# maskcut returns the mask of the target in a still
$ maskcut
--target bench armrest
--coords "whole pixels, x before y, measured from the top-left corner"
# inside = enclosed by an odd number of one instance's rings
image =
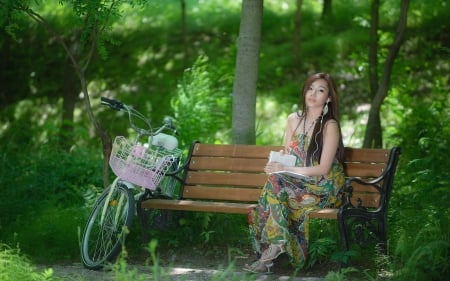
[[[382,192],[381,188],[379,184],[384,178],[385,177],[385,173],[382,174],[382,175],[377,178],[373,179],[369,181],[366,181],[358,177],[354,177],[348,178],[345,180],[345,184],[343,189],[345,196],[345,200],[346,198],[344,205],[341,207],[346,208],[361,208],[361,202],[359,202],[358,206],[354,206],[351,202],[351,198],[353,195],[353,190],[352,183],[357,183],[361,185],[372,186],[377,189],[380,193]]]
[[[165,173],[165,176],[170,176],[174,178],[178,181],[183,185],[184,185],[185,180],[185,176],[191,160],[193,151],[195,144],[199,143],[199,141],[195,140],[191,143],[187,158],[184,161],[176,170]]]
[[[389,197],[398,161],[401,150],[398,146],[391,149],[391,150],[386,168],[379,177],[368,180],[364,180],[358,177],[351,177],[346,179],[344,187],[344,191],[346,194],[346,203],[341,207],[345,208],[343,209],[352,207],[355,208],[363,208],[359,199],[358,201],[358,206],[354,207],[350,200],[353,194],[353,190],[352,183],[356,183],[360,185],[371,186],[378,190],[381,196],[381,206],[386,205]]]

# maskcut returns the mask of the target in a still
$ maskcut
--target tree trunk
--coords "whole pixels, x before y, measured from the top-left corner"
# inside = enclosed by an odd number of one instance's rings
[[[368,58],[369,62],[368,75],[369,73],[370,98],[373,99],[377,93],[379,77],[378,76],[378,48],[377,50],[378,42],[378,38],[379,16],[379,0],[372,0],[371,11],[371,16],[370,37],[369,54]]]
[[[262,16],[263,8],[263,0],[243,0],[242,5],[241,19],[237,49],[237,53],[235,73],[233,88],[232,117],[232,142],[238,144],[254,144],[256,141],[255,131],[256,109],[256,93],[260,45]]]
[[[329,18],[331,16],[332,12],[332,0],[324,0],[323,3],[322,17],[325,18]]]
[[[101,125],[95,117],[94,113],[93,113],[89,96],[86,79],[83,71],[80,71],[80,69],[77,69],[77,73],[79,77],[83,94],[83,98],[85,105],[85,107],[92,125],[93,125],[96,133],[100,138],[102,143],[103,161],[103,181],[105,189],[109,184],[109,159],[112,149],[112,140],[109,134]]]
[[[409,0],[402,0],[401,5],[400,16],[394,41],[389,50],[384,66],[381,80],[379,84],[378,89],[371,105],[370,111],[364,139],[363,147],[368,148],[382,148],[382,135],[380,115],[380,111],[382,103],[387,95],[390,85],[390,78],[393,66],[403,41],[407,25],[407,15],[409,3]]]
[[[294,55],[294,60],[295,64],[294,69],[296,70],[297,74],[300,70],[299,68],[301,64],[300,50],[301,40],[301,36],[302,14],[302,6],[303,0],[296,0],[296,10],[294,22],[294,45],[293,49]]]
[[[68,151],[74,142],[73,137],[74,112],[76,100],[79,92],[80,92],[80,85],[76,78],[76,74],[73,70],[73,67],[70,61],[66,60],[64,68],[64,77],[62,93],[63,100],[62,107],[62,123],[61,128],[59,134],[60,147],[65,150]]]
[[[181,6],[181,26],[183,47],[184,58],[183,63],[184,63],[184,67],[185,69],[188,65],[189,58],[188,49],[187,27],[186,8],[186,1],[184,0],[180,0]]]

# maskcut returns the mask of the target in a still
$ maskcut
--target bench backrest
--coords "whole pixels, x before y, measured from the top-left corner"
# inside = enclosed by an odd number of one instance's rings
[[[278,151],[284,148],[280,146],[234,145],[223,145],[194,143],[191,147],[184,177],[184,184],[182,194],[182,199],[206,199],[241,202],[256,202],[260,194],[260,190],[266,181],[268,176],[262,171],[268,160],[270,150]],[[390,150],[380,149],[364,149],[346,148],[345,173],[347,177],[359,177],[363,179],[373,179],[385,173],[389,162]],[[354,204],[361,200],[363,206],[377,208],[385,198],[379,194],[386,180],[392,181],[392,179],[384,179],[381,183],[381,189],[373,186],[364,186],[353,183],[353,195],[351,199]]]
[[[195,143],[191,146],[190,155],[190,159],[185,174],[182,198],[187,199],[211,199],[235,201],[248,202],[253,202],[257,201],[262,187],[267,179],[267,175],[262,171],[268,160],[268,156],[271,150],[279,150],[283,148],[279,146],[234,145],[224,145]]]

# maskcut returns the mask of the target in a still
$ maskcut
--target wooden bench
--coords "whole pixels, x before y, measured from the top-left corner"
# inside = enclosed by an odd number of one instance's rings
[[[182,184],[181,198],[177,200],[172,199],[150,198],[140,202],[141,208],[150,209],[247,214],[256,204],[262,188],[267,179],[267,175],[263,173],[263,168],[266,164],[270,150],[279,151],[283,147],[275,146],[203,144],[196,142],[191,146],[184,169]],[[366,149],[346,148],[346,158],[344,166],[346,177],[344,204],[338,209],[323,209],[315,211],[310,214],[310,218],[337,219],[344,249],[348,250],[351,243],[356,242],[362,245],[366,243],[368,237],[375,238],[382,244],[386,246],[386,213],[397,163],[400,152],[399,148],[395,147],[391,150],[381,149]],[[361,229],[366,229],[365,234]]]

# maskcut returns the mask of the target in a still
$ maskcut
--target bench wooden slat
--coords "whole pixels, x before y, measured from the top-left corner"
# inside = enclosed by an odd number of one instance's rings
[[[259,188],[249,189],[251,188],[236,188],[224,187],[202,186],[191,186],[185,185],[183,192],[183,199],[200,199],[223,200],[237,201],[252,202],[256,202],[261,194],[261,189]]]
[[[269,154],[271,150],[279,151],[284,148],[281,146],[269,146],[247,145],[236,145],[210,144],[206,144],[196,143],[193,152],[193,156],[203,156],[226,157],[234,157],[257,158],[263,158],[268,159]]]
[[[309,217],[312,218],[332,219],[337,219],[337,217],[338,209],[324,208],[326,209],[323,209],[317,210],[309,214]]]
[[[169,210],[190,211],[213,212],[223,213],[242,214],[247,214],[252,209],[256,207],[256,204],[237,203],[225,202],[202,201],[182,200],[160,199],[153,199],[142,202],[142,207],[148,209],[164,209]],[[336,219],[337,215],[338,209],[321,209],[310,213],[310,218]]]
[[[234,201],[253,202],[257,202],[258,199],[261,192],[259,188],[252,189],[246,188],[215,187],[210,186],[184,186],[183,199],[208,199],[213,200]],[[380,197],[379,193],[362,192],[354,191],[353,195],[351,200],[354,205],[357,205],[358,198],[362,200],[362,205],[371,208],[375,208],[379,206],[380,201]]]
[[[191,162],[189,166],[190,170],[210,170],[233,171],[237,171],[256,172],[261,173],[264,167],[267,163],[268,159],[267,157],[260,159],[239,158],[221,157],[204,157],[193,156]]]
[[[255,207],[257,205],[255,204],[224,202],[202,201],[184,200],[160,199],[153,199],[142,202],[142,207],[149,209],[165,209],[170,210],[193,211],[212,212],[225,213],[244,214],[248,214],[249,210]]]
[[[359,163],[345,163],[344,166],[344,171],[346,175],[351,175],[352,177],[373,178],[380,176],[385,169],[386,168],[386,164],[379,164]]]
[[[354,148],[350,148],[346,147],[345,150],[345,154],[346,158],[345,162],[349,161],[353,162],[372,163],[387,163],[389,159],[390,150],[386,149],[376,149]]]
[[[379,194],[379,190],[374,187],[370,185],[364,185],[357,183],[354,182],[350,185],[352,185],[353,191],[354,193],[358,193],[362,192],[367,193],[374,193]]]
[[[186,177],[185,184],[190,185],[212,185],[235,186],[239,186],[260,187],[264,184],[267,179],[267,174],[243,173],[224,173],[204,171],[190,171]]]

